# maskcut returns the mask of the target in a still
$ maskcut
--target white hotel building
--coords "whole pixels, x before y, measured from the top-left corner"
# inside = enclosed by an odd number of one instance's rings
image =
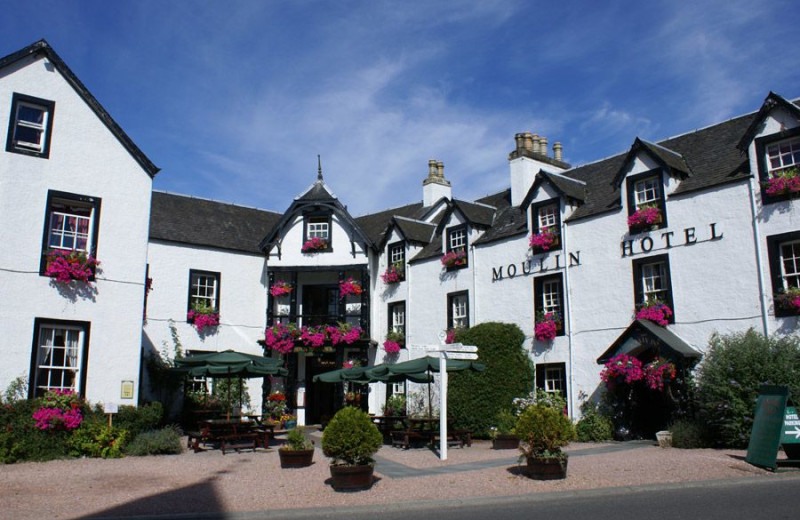
[[[405,347],[394,360],[424,355],[419,346],[438,344],[441,331],[491,321],[516,323],[526,335],[525,347],[536,366],[537,386],[566,393],[571,414],[577,414],[579,394],[594,395],[600,386],[600,362],[622,351],[646,359],[658,354],[676,360],[701,358],[712,334],[754,329],[764,333],[792,334],[797,325],[797,311],[774,304],[777,295],[800,284],[800,220],[795,222],[794,192],[767,194],[766,179],[800,163],[800,106],[772,92],[752,113],[656,143],[633,137],[629,152],[574,168],[563,161],[560,143],[550,153],[545,137],[518,133],[509,156],[509,189],[471,202],[455,198],[441,162],[431,161],[422,180],[422,198],[404,206],[354,218],[323,179],[323,171],[308,172],[312,186],[300,195],[286,194],[288,207],[284,212],[265,211],[151,190],[155,168],[45,41],[41,41],[0,60],[0,124],[7,128],[6,148],[0,160],[0,231],[5,248],[0,253],[0,321],[3,325],[0,389],[19,377],[29,378],[31,395],[46,388],[74,388],[93,401],[135,404],[150,397],[143,359],[154,351],[171,350],[175,333],[185,350],[264,352],[265,328],[277,324],[315,325],[345,322],[364,328],[363,338],[348,345],[285,354],[290,376],[272,383],[288,390],[302,423],[317,422],[343,404],[341,386],[312,383],[312,376],[355,358],[378,364],[387,356],[381,346],[389,329],[404,333]],[[102,263],[93,283],[59,284],[44,275],[46,253],[54,248],[86,250]],[[665,328],[634,317],[636,306],[657,298],[674,312]],[[199,334],[186,315],[198,300],[218,311],[220,324]],[[557,337],[546,342],[534,339],[536,315],[556,311],[562,320]],[[657,208],[661,219],[644,229],[630,229],[627,218],[644,205]],[[530,235],[547,231],[558,237],[549,251],[537,252],[529,246]],[[466,254],[464,265],[446,269],[440,260],[445,253],[460,250]],[[362,285],[362,294],[340,298],[339,283],[351,278]],[[369,411],[379,411],[386,389],[378,383],[369,394]],[[308,255],[300,249],[312,237],[325,239],[325,248]],[[405,279],[388,285],[380,277],[394,263]],[[273,297],[268,290],[278,280],[293,286],[289,295]],[[260,405],[261,381],[251,381],[251,393]],[[148,276],[154,290],[144,291]]]

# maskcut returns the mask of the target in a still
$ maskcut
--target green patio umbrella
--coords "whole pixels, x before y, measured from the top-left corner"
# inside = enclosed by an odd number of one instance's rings
[[[366,384],[376,382],[398,382],[409,380],[419,383],[429,382],[429,376],[425,372],[404,374],[393,374],[383,369],[387,366],[382,364],[371,367],[356,367],[344,368],[331,371],[316,375],[312,378],[314,382],[334,383],[349,382],[361,384]]]

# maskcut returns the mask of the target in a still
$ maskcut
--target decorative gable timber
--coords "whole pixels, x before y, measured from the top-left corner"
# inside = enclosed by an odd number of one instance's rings
[[[405,241],[414,244],[424,246],[430,243],[436,230],[436,225],[431,223],[399,216],[394,216],[385,231],[381,240],[377,245],[378,249],[382,250],[386,245],[393,230],[397,229],[399,233]]]
[[[123,130],[47,42],[46,40],[42,39],[18,51],[0,59],[0,70],[29,57],[35,59],[39,57],[45,57],[57,69],[62,76],[126,150],[152,179],[160,171]]]
[[[800,120],[800,108],[794,103],[787,100],[781,96],[770,91],[759,110],[739,141],[737,145],[738,149],[745,153],[758,132],[765,118],[776,108],[783,108]]]
[[[570,178],[563,175],[543,170],[540,170],[537,174],[533,184],[520,205],[523,210],[529,206],[536,196],[539,189],[546,185],[550,186],[554,190],[569,201],[573,201],[579,204],[583,203],[586,197],[586,182],[579,180]]]
[[[669,175],[680,179],[684,179],[693,175],[692,171],[684,157],[679,153],[660,145],[645,141],[637,137],[626,156],[613,181],[616,188],[619,188],[625,177],[625,173],[632,162],[640,153],[645,154],[653,160]]]

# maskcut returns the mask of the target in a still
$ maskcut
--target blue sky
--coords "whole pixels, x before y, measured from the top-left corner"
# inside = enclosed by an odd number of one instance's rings
[[[758,109],[770,90],[789,98],[800,97],[800,58],[795,41],[800,2],[786,0],[544,2],[512,0],[438,1],[162,1],[164,0],[10,2],[0,22],[3,56],[44,37],[152,161],[162,169],[154,183],[154,188],[282,212],[316,178],[317,154],[321,155],[325,181],[355,216],[421,200],[428,159],[442,160],[455,197],[469,200],[507,188],[509,182],[507,156],[514,146],[513,134],[528,130],[564,144],[564,159],[575,166],[626,151],[637,137],[657,141]]]

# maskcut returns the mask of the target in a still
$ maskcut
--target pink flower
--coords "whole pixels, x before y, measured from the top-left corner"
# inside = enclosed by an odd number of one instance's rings
[[[302,246],[300,250],[304,253],[311,253],[327,249],[328,245],[327,240],[317,237],[313,237],[305,242]]]
[[[446,331],[445,344],[451,344],[454,342],[456,333],[456,329],[449,329]]]
[[[601,380],[605,382],[608,387],[616,382],[620,382],[631,383],[642,380],[645,376],[641,363],[637,358],[624,354],[619,354],[606,363],[601,374]]]
[[[351,294],[356,296],[361,294],[363,290],[361,284],[353,279],[352,277],[347,280],[339,283],[340,294],[340,298],[343,298]]]
[[[540,317],[535,324],[534,333],[535,338],[540,341],[550,341],[556,337],[561,325],[560,318],[556,312],[549,312]]]
[[[387,340],[383,343],[383,347],[385,352],[390,354],[394,354],[400,352],[401,346],[396,342]]]
[[[393,264],[389,266],[385,272],[381,276],[381,278],[385,284],[397,283],[404,280],[404,274],[402,268],[398,267],[399,266]]]
[[[636,210],[633,214],[628,217],[628,227],[650,226],[662,222],[661,213],[658,207],[654,206],[644,206],[641,208]]]
[[[662,358],[657,358],[645,367],[645,377],[648,387],[654,390],[663,391],[664,387],[665,381],[672,381],[676,376],[676,368],[674,364]]]
[[[467,261],[466,252],[462,249],[451,251],[446,253],[442,256],[440,260],[443,265],[448,268],[466,265]]]
[[[304,345],[314,348],[319,348],[323,346],[326,338],[325,330],[320,327],[303,327],[300,335],[300,339]]]
[[[548,251],[557,244],[558,236],[553,228],[548,228],[538,234],[532,234],[529,240],[529,247],[535,251]]]
[[[87,282],[96,272],[100,262],[83,252],[75,250],[53,250],[47,254],[47,264],[44,274],[61,283],[68,283],[74,280]]]
[[[672,311],[666,304],[656,302],[647,305],[638,310],[635,315],[635,319],[642,320],[649,320],[661,326],[667,326],[669,323],[668,318],[673,315]]]
[[[294,345],[295,331],[291,328],[279,323],[265,330],[265,343],[268,348],[284,354],[292,352]]]
[[[219,325],[219,313],[202,313],[191,309],[187,314],[187,320],[193,323],[198,332],[202,332],[207,328],[215,327]]]
[[[279,281],[274,284],[270,287],[270,294],[274,297],[279,297],[291,293],[293,288],[291,284],[287,282],[283,281]]]

